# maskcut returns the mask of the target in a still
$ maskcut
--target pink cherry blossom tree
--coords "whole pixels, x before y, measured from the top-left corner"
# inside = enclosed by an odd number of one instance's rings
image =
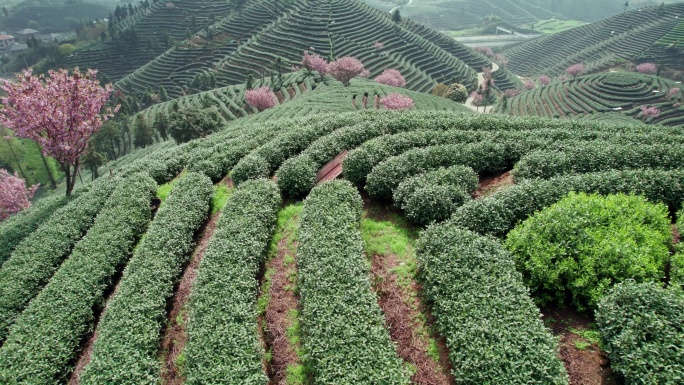
[[[678,96],[681,90],[680,89],[675,87],[676,88],[671,88],[668,92],[669,97],[673,99],[676,99]]]
[[[543,86],[546,86],[550,84],[551,80],[549,76],[545,75],[541,75],[538,79],[539,83]]]
[[[643,106],[641,107],[642,115],[643,119],[644,117],[644,122],[650,118],[655,118],[659,116],[661,112],[661,110],[656,107],[652,107]]]
[[[380,50],[384,48],[384,43],[380,42],[376,42],[373,44],[373,48],[377,49],[375,50]]]
[[[272,92],[268,86],[263,86],[256,89],[246,91],[245,96],[246,102],[251,106],[255,108],[260,112],[275,106],[277,102],[277,96]]]
[[[409,109],[414,107],[414,102],[412,98],[396,93],[391,93],[381,98],[380,97],[380,102],[386,109],[395,110],[402,110]]]
[[[335,61],[330,63],[328,67],[329,73],[337,80],[343,83],[344,86],[349,86],[350,80],[357,76],[363,75],[367,72],[364,67],[361,61],[353,57],[342,57]]]
[[[536,88],[536,84],[532,81],[528,79],[525,79],[523,82],[523,89],[527,90],[531,90]]]
[[[19,177],[16,172],[12,175],[4,169],[0,169],[0,222],[11,215],[31,206],[30,200],[40,185],[35,185],[27,188],[24,180]]]
[[[495,55],[495,61],[505,68],[506,68],[509,62],[508,58],[503,54],[501,53],[499,53]]]
[[[585,69],[583,64],[579,63],[577,63],[566,68],[566,73],[574,78],[584,73]]]
[[[66,176],[66,195],[70,195],[74,186],[81,156],[85,154],[90,137],[101,128],[103,121],[111,117],[118,108],[107,108],[102,112],[112,92],[111,83],[102,88],[96,77],[97,71],[90,69],[83,74],[76,67],[71,75],[67,70],[49,71],[48,75],[33,76],[30,69],[17,76],[17,83],[3,80],[0,88],[8,95],[1,99],[3,106],[0,112],[0,124],[14,130],[16,136],[34,140],[40,145],[43,154],[54,157],[61,166]]]
[[[653,63],[644,63],[637,65],[636,70],[641,73],[646,74],[656,74],[657,72],[657,68],[655,64]]]
[[[316,70],[322,78],[328,72],[328,65],[327,61],[320,56],[316,54],[311,54],[305,51],[302,59],[301,64],[309,73],[311,73]]]
[[[474,50],[490,58],[494,58],[495,55],[494,54],[491,48],[487,47],[483,47],[477,46],[479,47],[475,47]]]
[[[507,98],[510,98],[520,94],[521,92],[517,89],[509,89],[504,92]]]
[[[403,87],[406,83],[405,79],[398,70],[394,69],[385,69],[383,73],[374,79],[379,83],[397,87]]]
[[[469,97],[470,98],[472,99],[472,104],[476,106],[476,111],[478,111],[483,102],[483,96],[480,92],[476,91],[472,91]]]

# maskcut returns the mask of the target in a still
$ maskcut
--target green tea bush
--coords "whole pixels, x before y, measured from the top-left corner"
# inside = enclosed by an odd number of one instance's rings
[[[27,236],[35,230],[52,215],[55,211],[69,202],[69,199],[62,194],[56,194],[53,196],[45,198],[34,204],[28,209],[22,211],[12,216],[0,223],[0,266],[4,263],[18,244]],[[76,198],[72,195],[72,199]]]
[[[283,194],[290,197],[297,198],[304,196],[314,187],[316,180],[316,174],[318,170],[318,166],[308,155],[301,155],[296,157],[288,159],[283,164],[276,174],[278,186]]]
[[[670,143],[653,145],[618,144],[601,142],[585,142],[559,151],[555,150],[538,150],[525,155],[516,166],[513,173],[516,180],[524,178],[548,178],[562,174],[596,172],[612,170],[639,169],[678,169],[684,162],[684,146],[674,146]]]
[[[116,294],[108,304],[107,309],[98,325],[98,337],[94,343],[90,362],[81,373],[79,378],[81,384],[156,384],[160,382],[158,352],[160,333],[166,322],[166,304],[173,294],[174,285],[188,261],[193,246],[195,233],[207,217],[210,200],[214,190],[209,178],[201,174],[189,172],[177,182],[170,194],[158,211],[144,238],[138,246],[125,269]]]
[[[268,178],[270,175],[270,168],[268,162],[261,156],[250,154],[238,162],[231,172],[231,178],[236,186],[248,180],[264,178]]]
[[[448,221],[461,227],[469,229],[484,235],[491,235],[503,238],[513,227],[533,214],[555,203],[572,191],[600,194],[604,195],[621,193],[645,196],[649,201],[663,203],[671,208],[680,208],[684,197],[684,170],[628,170],[555,177],[547,180],[530,180],[497,192],[486,198],[471,201],[460,207]]]
[[[626,385],[676,385],[684,383],[684,316],[684,296],[681,292],[665,289],[656,283],[637,283],[633,281],[627,281],[617,285],[599,302],[596,314],[596,323],[605,342],[605,348],[611,361],[611,369],[624,376]]]
[[[74,246],[83,236],[93,224],[95,218],[105,205],[117,182],[100,180],[91,191],[83,193],[66,205],[60,208],[33,232],[20,243],[0,270],[0,340],[4,340],[7,336],[9,328],[27,305],[43,288],[68,256]],[[111,201],[108,206],[114,205]]]
[[[305,353],[304,362],[313,377],[313,383],[317,385],[332,384],[408,384],[409,378],[385,327],[382,314],[376,296],[372,293],[368,266],[363,251],[363,243],[359,228],[362,209],[361,197],[351,183],[344,181],[329,181],[314,188],[305,201],[299,231],[299,244],[297,252],[299,285],[301,298],[302,347]]]
[[[102,306],[106,290],[111,286],[115,274],[127,260],[137,239],[142,235],[151,217],[150,203],[158,187],[152,178],[143,174],[137,174],[121,182],[111,196],[86,235],[76,245],[70,255],[37,297],[33,299],[17,319],[0,351],[0,384],[27,383],[39,385],[67,382],[66,376],[71,372],[82,338],[92,329],[97,309]]]
[[[188,340],[184,351],[187,358],[185,372],[187,385],[227,383],[234,384],[264,384],[268,381],[261,362],[263,353],[256,328],[258,283],[257,276],[264,260],[267,247],[273,233],[281,199],[277,186],[273,182],[265,180],[252,180],[241,184],[229,199],[199,267],[197,277],[190,296],[187,330]]]
[[[632,278],[638,281],[658,281],[664,277],[672,237],[667,207],[662,204],[652,204],[642,197],[622,194],[603,196],[571,193],[567,197],[528,218],[509,233],[505,245],[514,256],[518,270],[522,272],[525,282],[541,305],[554,301],[562,305],[567,295],[580,310],[592,309],[611,287],[621,281]]]
[[[671,259],[670,282],[671,286],[684,289],[684,244],[680,239],[680,243],[676,245],[676,252]],[[677,229],[680,235],[684,234],[684,208],[677,212],[677,224],[676,222]]]
[[[435,221],[442,221],[450,217],[457,208],[470,198],[469,194],[478,187],[478,176],[470,167],[460,166],[453,166],[448,168],[440,168],[436,170],[414,176],[400,183],[394,193],[394,199],[395,205],[404,210],[408,219],[418,224],[425,225]]]
[[[459,384],[512,384],[567,385],[569,380],[558,354],[555,339],[543,325],[539,310],[532,301],[511,256],[498,242],[452,225],[434,225],[422,233],[417,246],[419,270],[418,277],[423,282],[423,294],[428,303],[435,318],[435,327],[446,339],[454,377]]]

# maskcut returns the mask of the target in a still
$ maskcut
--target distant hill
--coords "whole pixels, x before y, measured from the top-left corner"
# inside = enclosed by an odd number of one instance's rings
[[[192,84],[199,78],[212,76],[216,81],[215,87],[242,84],[249,73],[258,78],[280,72],[289,72],[291,67],[299,64],[303,51],[313,51],[324,57],[357,56],[374,77],[387,68],[397,68],[407,77],[407,88],[418,91],[428,91],[438,83],[460,82],[472,89],[477,83],[476,73],[491,63],[488,58],[423,25],[405,19],[398,23],[393,22],[390,15],[355,0],[306,0],[284,1],[254,0],[238,11],[232,11],[226,2],[180,0],[173,3],[175,8],[161,7],[158,2],[145,14],[130,23],[130,27],[137,32],[138,44],[117,46],[108,43],[98,48],[77,52],[68,64],[97,68],[110,79],[118,81],[117,86],[125,92],[142,94],[149,88],[156,91],[161,84],[173,98],[200,91]],[[201,28],[188,40],[176,39],[177,45],[166,50],[148,49],[143,41],[165,31],[176,37],[186,29],[182,17],[185,11],[192,8],[216,8],[216,12],[201,11],[205,18],[196,18],[198,26],[209,20],[206,15],[215,14],[215,23],[209,28]],[[175,23],[181,24],[173,32],[164,28]],[[376,41],[384,44],[382,49],[373,48]]]
[[[613,121],[619,120],[642,119],[641,106],[660,108],[661,112],[658,117],[649,119],[648,123],[667,125],[684,125],[684,105],[682,97],[684,90],[683,86],[656,76],[622,72],[612,72],[585,76],[572,80],[559,82],[524,92],[508,100],[506,106],[498,104],[493,112],[507,113],[514,116],[535,115],[551,118],[580,117]],[[674,96],[668,93],[673,89],[680,89]]]
[[[676,3],[667,5],[648,7],[630,11],[601,21],[556,34],[543,37],[508,48],[504,51],[509,60],[508,68],[518,75],[531,76],[546,74],[551,76],[562,74],[567,67],[576,63],[582,63],[589,72],[600,71],[628,61],[641,62],[650,61],[671,68],[684,69],[684,3]]]

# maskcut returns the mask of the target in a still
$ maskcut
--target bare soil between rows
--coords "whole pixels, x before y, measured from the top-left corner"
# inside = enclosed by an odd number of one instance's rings
[[[510,171],[508,171],[500,175],[482,177],[479,182],[479,186],[473,194],[473,198],[478,199],[483,198],[493,194],[493,193],[511,186],[514,184],[513,178]]]

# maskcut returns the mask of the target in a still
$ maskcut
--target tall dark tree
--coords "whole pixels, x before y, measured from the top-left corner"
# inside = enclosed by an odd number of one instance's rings
[[[399,9],[397,8],[392,14],[392,20],[396,23],[400,23],[402,19]]]

